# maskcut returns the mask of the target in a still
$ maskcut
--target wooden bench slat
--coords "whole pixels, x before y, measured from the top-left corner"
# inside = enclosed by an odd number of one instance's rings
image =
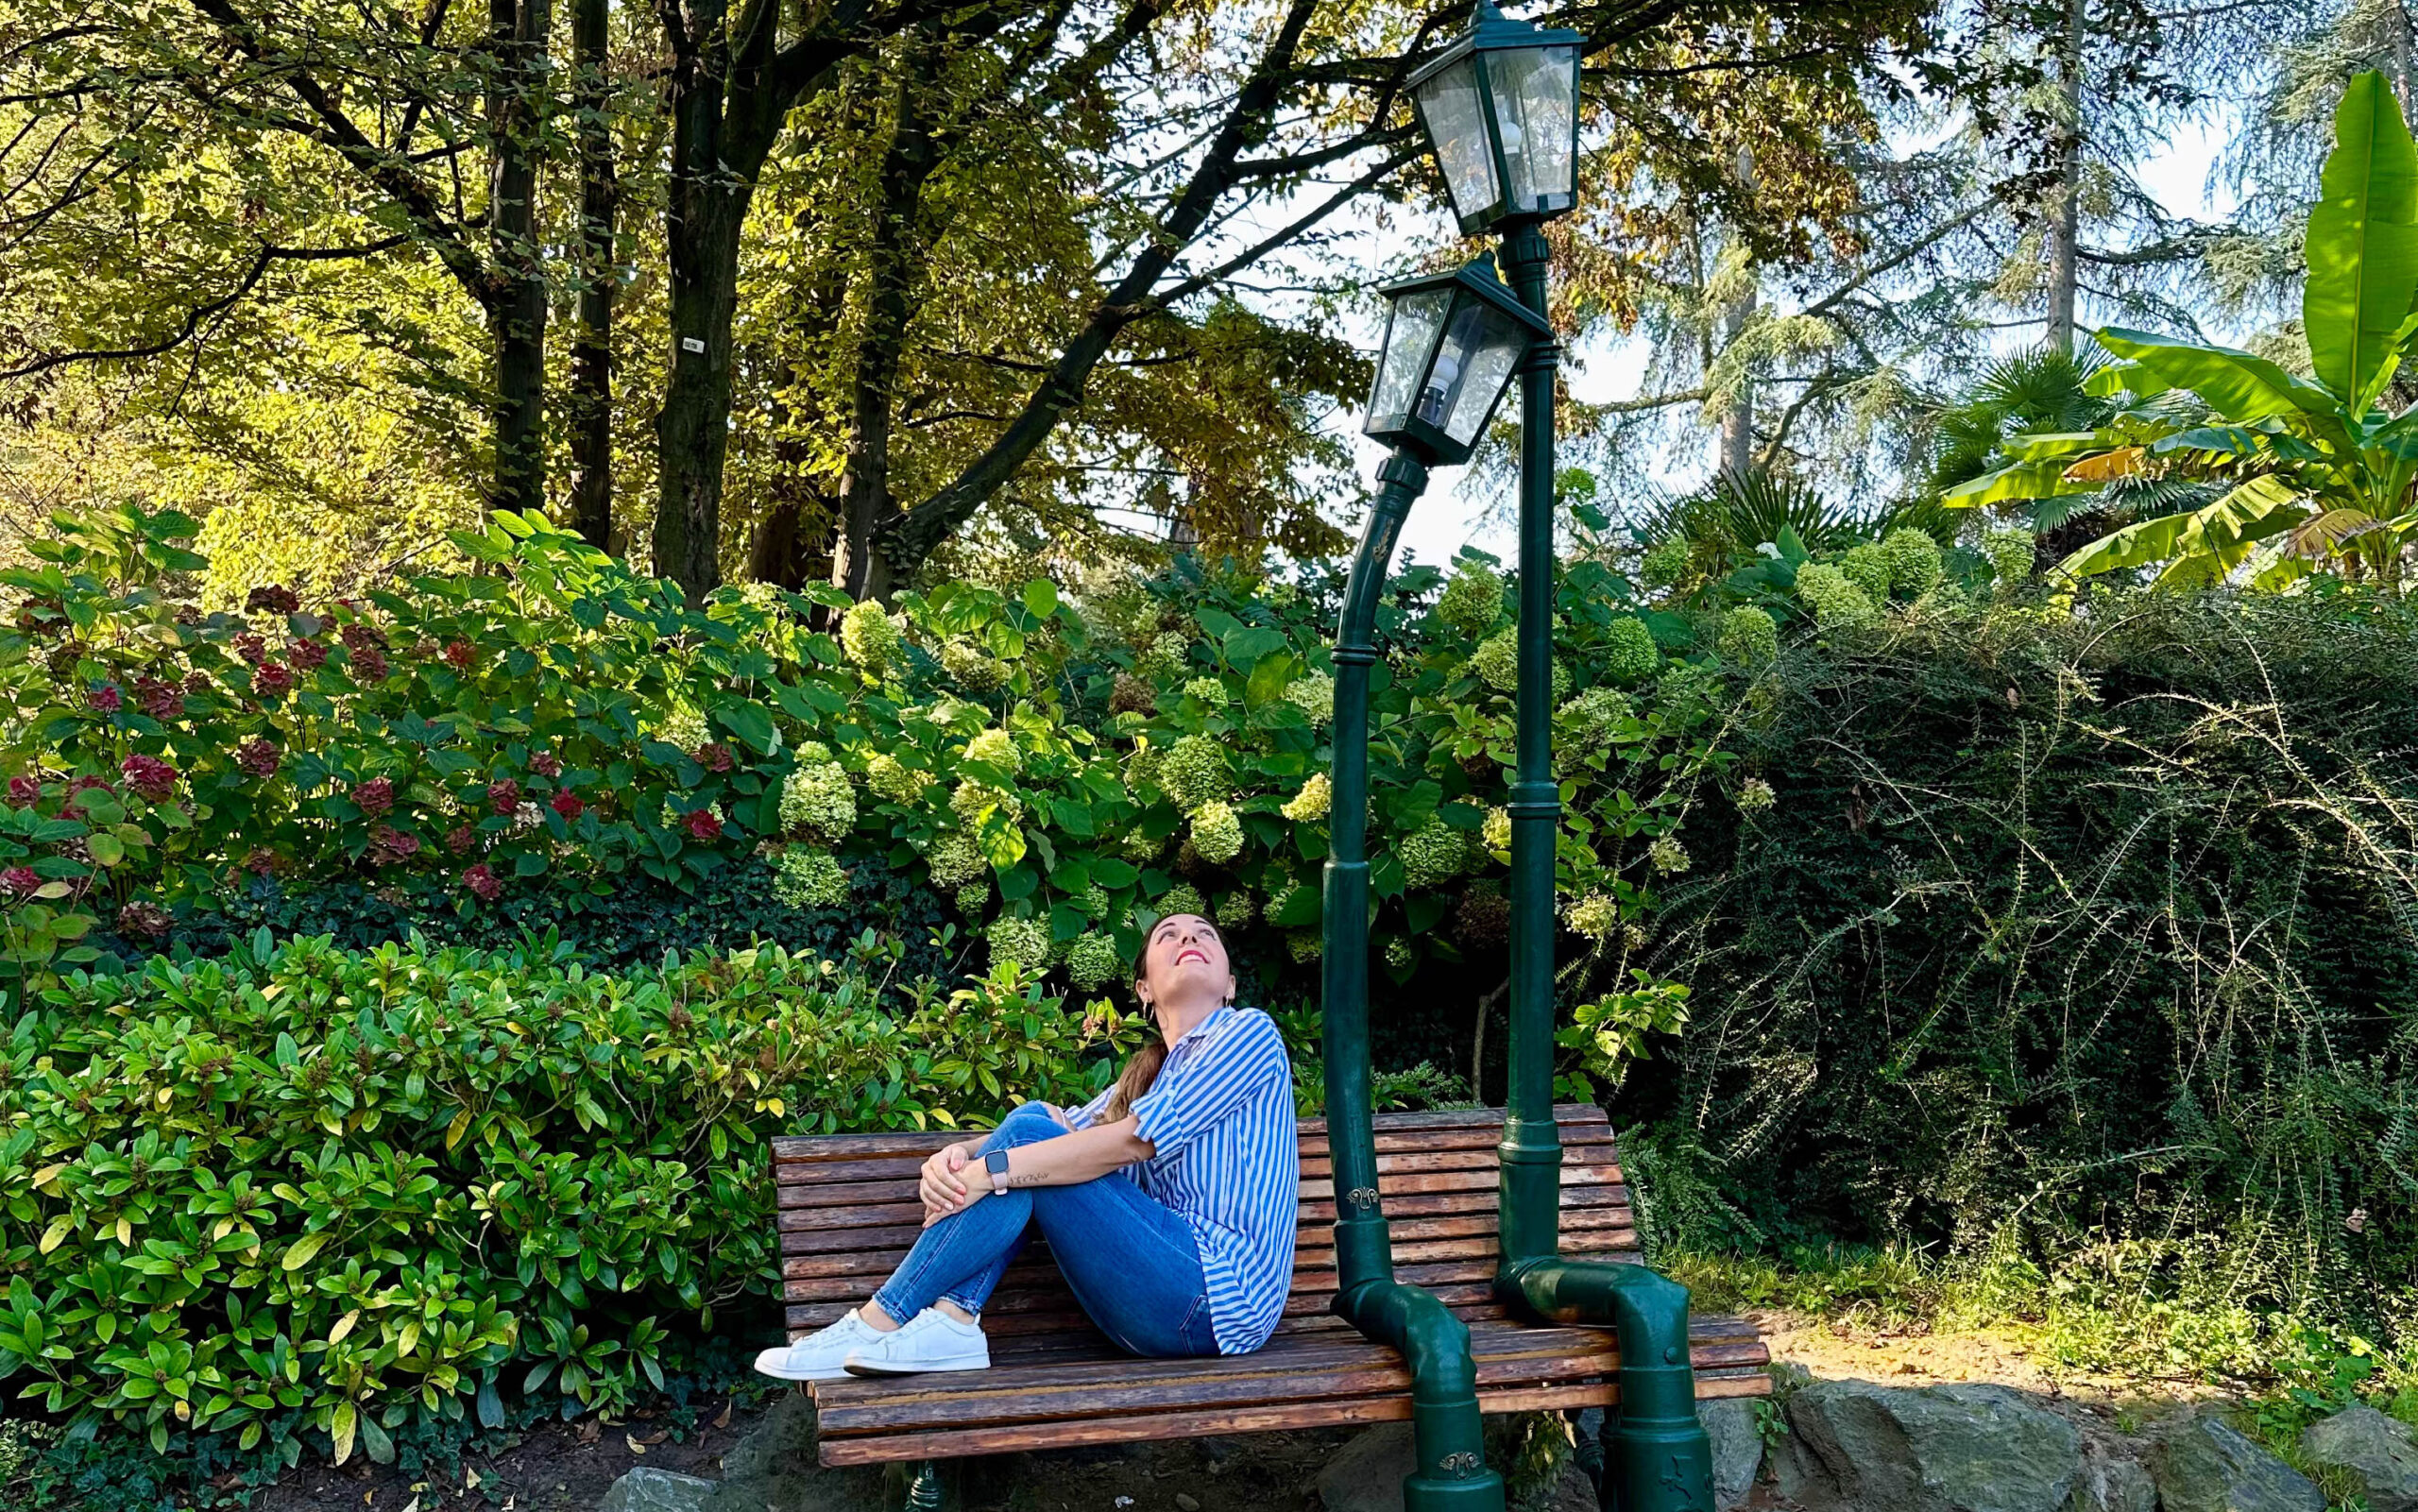
[[[821,1462],[833,1467],[916,1460],[928,1457],[1079,1447],[1195,1436],[1237,1435],[1302,1428],[1355,1426],[1409,1419],[1412,1406],[1406,1394],[1282,1406],[1235,1408],[1195,1414],[1164,1412],[1071,1422],[826,1439]],[[1608,1381],[1478,1392],[1481,1412],[1499,1413],[1572,1409],[1617,1404],[1618,1383]],[[1769,1394],[1769,1377],[1759,1369],[1733,1375],[1698,1377],[1698,1399]]]
[[[920,1226],[923,1211],[920,1201],[910,1201],[848,1208],[794,1208],[782,1211],[776,1221],[784,1231],[827,1230],[912,1224]],[[1494,1211],[1497,1186],[1491,1181],[1479,1186],[1436,1192],[1387,1193],[1384,1206],[1387,1218]],[[1558,1202],[1563,1210],[1578,1207],[1629,1207],[1626,1185],[1563,1186]],[[1305,1199],[1296,1222],[1328,1223],[1333,1217],[1331,1192],[1322,1192]]]
[[[912,1187],[899,1177],[874,1181],[790,1185],[777,1188],[780,1208],[859,1207],[879,1203],[905,1188],[911,1194]],[[1491,1192],[1498,1186],[1498,1165],[1489,1163],[1456,1168],[1386,1171],[1381,1165],[1378,1189],[1384,1195],[1483,1189]],[[1564,1164],[1561,1174],[1565,1184],[1582,1187],[1621,1185],[1623,1177],[1616,1164]],[[1300,1180],[1299,1196],[1303,1201],[1333,1198],[1332,1179],[1327,1172],[1303,1170]]]
[[[786,1162],[846,1156],[895,1154],[915,1150],[926,1156],[942,1146],[984,1131],[971,1129],[939,1129],[875,1134],[777,1136],[772,1142],[775,1161]],[[1376,1115],[1376,1138],[1406,1138],[1424,1131],[1476,1128],[1491,1130],[1498,1138],[1504,1115],[1500,1109],[1477,1108],[1408,1113],[1393,1113]],[[1554,1111],[1558,1128],[1608,1123],[1608,1116],[1600,1107],[1591,1104],[1558,1104]],[[1308,1118],[1298,1121],[1298,1132],[1305,1143],[1315,1137],[1322,1147],[1327,1124],[1323,1118]]]

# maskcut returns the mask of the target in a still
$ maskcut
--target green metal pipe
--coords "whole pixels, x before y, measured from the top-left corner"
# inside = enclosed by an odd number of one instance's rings
[[[1619,1397],[1607,1463],[1604,1504],[1610,1512],[1709,1512],[1713,1507],[1710,1443],[1697,1417],[1688,1342],[1688,1289],[1642,1265],[1541,1258],[1518,1266],[1511,1274],[1517,1297],[1533,1314],[1557,1323],[1614,1326],[1620,1343]]]
[[[1380,469],[1381,486],[1352,567],[1333,654],[1336,670],[1329,853],[1323,882],[1322,968],[1328,1143],[1333,1179],[1338,1290],[1332,1308],[1368,1337],[1400,1351],[1411,1371],[1415,1468],[1404,1483],[1405,1512],[1503,1512],[1504,1484],[1483,1462],[1482,1426],[1467,1328],[1429,1293],[1395,1281],[1378,1186],[1371,1118],[1368,1021],[1369,870],[1366,855],[1368,714],[1376,604],[1401,524],[1428,480],[1424,465],[1397,450]]]
[[[1561,806],[1551,765],[1552,630],[1555,605],[1553,399],[1558,348],[1548,339],[1532,345],[1520,371],[1522,413],[1515,771],[1508,809],[1511,820],[1511,978],[1505,1132],[1500,1147],[1500,1205],[1505,1261],[1557,1253],[1560,1149],[1552,1099],[1556,842]],[[1532,223],[1505,234],[1499,257],[1513,291],[1532,311],[1546,312],[1546,242]]]
[[[1499,1181],[1502,1254],[1494,1289],[1508,1303],[1552,1322],[1613,1326],[1620,1342],[1620,1401],[1605,1482],[1614,1512],[1677,1512],[1712,1507],[1709,1441],[1695,1414],[1686,1288],[1641,1266],[1560,1259],[1558,1231],[1560,1146],[1553,1111],[1555,899],[1558,791],[1552,773],[1552,631],[1555,598],[1555,378],[1559,348],[1543,340],[1532,347],[1523,365],[1515,772],[1509,809],[1512,818],[1509,1073]],[[1548,312],[1548,246],[1534,223],[1506,229],[1498,256],[1507,281],[1525,306],[1542,315]]]

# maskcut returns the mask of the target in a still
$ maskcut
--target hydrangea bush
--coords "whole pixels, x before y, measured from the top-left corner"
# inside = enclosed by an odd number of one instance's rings
[[[349,602],[307,605],[268,588],[239,615],[179,609],[163,574],[193,569],[188,520],[133,514],[64,525],[38,569],[4,580],[24,597],[15,625],[0,632],[0,775],[12,780],[0,840],[0,900],[17,959],[61,966],[108,964],[78,934],[98,924],[119,941],[165,932],[255,874],[367,886],[405,903],[473,912],[544,894],[576,910],[634,872],[674,885],[767,852],[781,902],[805,909],[844,907],[860,861],[920,878],[957,909],[960,938],[1086,992],[1120,978],[1149,922],[1175,909],[1217,912],[1253,968],[1281,975],[1316,961],[1331,787],[1333,581],[1303,590],[1244,574],[1176,576],[1080,610],[1045,581],[1010,593],[955,583],[877,605],[761,589],[725,590],[696,607],[537,519],[508,516],[455,542],[480,572],[417,577]],[[1463,893],[1503,880],[1515,676],[1504,576],[1471,561],[1451,581],[1415,568],[1389,585],[1371,723],[1374,944],[1393,979],[1502,944],[1490,928],[1458,929]],[[1683,819],[1701,775],[1722,762],[1708,735],[1731,685],[1666,653],[1618,574],[1580,561],[1558,585],[1553,665],[1561,886],[1642,918],[1669,870],[1649,849]]]

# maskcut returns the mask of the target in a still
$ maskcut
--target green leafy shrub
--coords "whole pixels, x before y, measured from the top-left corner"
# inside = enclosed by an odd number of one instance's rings
[[[0,1041],[0,1374],[49,1414],[147,1434],[216,1433],[295,1462],[309,1445],[389,1458],[396,1432],[422,1417],[502,1422],[507,1402],[563,1412],[620,1408],[685,1365],[720,1309],[777,1288],[767,1138],[775,1133],[983,1124],[1026,1096],[1077,1102],[1102,1086],[1136,1030],[1106,1006],[1075,1015],[1013,967],[948,994],[923,981],[877,991],[887,961],[878,946],[840,966],[768,949],[677,961],[623,976],[589,972],[559,943],[497,954],[397,946],[350,953],[323,941],[263,941],[217,961],[152,961],[137,974],[67,980],[45,991]]]

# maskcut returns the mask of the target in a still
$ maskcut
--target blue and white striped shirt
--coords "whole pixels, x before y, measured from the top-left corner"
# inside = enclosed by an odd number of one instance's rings
[[[1299,1156],[1290,1066],[1279,1028],[1266,1013],[1254,1009],[1225,1007],[1216,1011],[1175,1041],[1150,1089],[1132,1105],[1139,1137],[1153,1146],[1155,1154],[1125,1171],[1145,1192],[1185,1219],[1195,1235],[1219,1353],[1245,1354],[1263,1346],[1279,1322],[1291,1283],[1299,1197]],[[1114,1096],[1114,1086],[1068,1116],[1075,1128],[1092,1127]]]

